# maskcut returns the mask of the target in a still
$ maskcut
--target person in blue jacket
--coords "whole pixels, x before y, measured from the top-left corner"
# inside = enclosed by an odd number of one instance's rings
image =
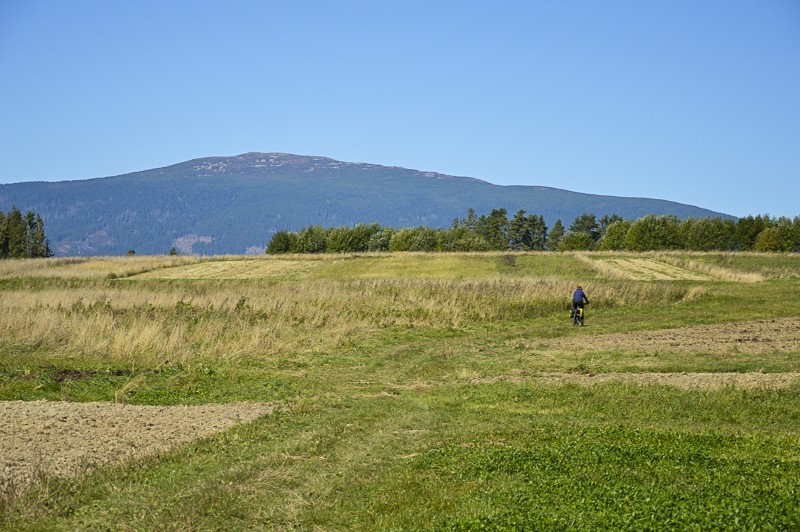
[[[580,308],[583,309],[585,304],[588,304],[589,302],[588,298],[580,285],[579,285],[576,290],[573,294],[572,302],[573,306],[573,312]]]

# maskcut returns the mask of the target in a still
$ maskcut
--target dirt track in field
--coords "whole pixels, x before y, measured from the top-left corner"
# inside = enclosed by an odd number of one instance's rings
[[[684,389],[692,389],[713,390],[728,387],[773,389],[787,387],[800,381],[800,372],[776,373],[695,373],[684,372],[680,373],[613,373],[591,374],[559,373],[544,373],[528,376],[501,376],[484,379],[475,379],[470,382],[475,384],[501,382],[525,382],[537,384],[575,384],[586,386],[615,382],[644,385],[659,385],[672,386]]]
[[[544,341],[531,341],[529,347],[534,350],[573,351],[578,348],[581,352],[617,351],[649,355],[661,353],[686,353],[720,355],[786,353],[800,353],[800,316],[776,319],[760,320],[626,333],[589,335]],[[573,383],[583,385],[591,385],[609,382],[668,385],[686,389],[717,389],[729,386],[745,388],[780,388],[790,386],[800,381],[800,372],[764,373],[757,372],[739,373],[664,373],[645,372],[641,373],[608,373],[594,374],[572,373],[545,373],[526,376],[502,376],[479,381],[488,382],[508,380],[547,384]]]
[[[582,351],[598,351],[619,350],[627,352],[654,353],[663,352],[680,353],[687,352],[707,354],[727,354],[738,353],[761,354],[777,351],[784,352],[800,352],[800,317],[790,317],[764,320],[759,320],[659,330],[628,333],[592,335],[582,336],[579,344]],[[552,340],[544,344],[549,348],[563,348],[574,349],[576,344],[575,337]]]
[[[72,475],[98,467],[115,464],[131,459],[154,455],[229,428],[238,423],[251,421],[272,411],[274,405],[242,403],[218,405],[172,406],[150,406],[107,403],[84,403],[43,401],[1,401],[0,407],[0,494],[12,492],[35,480],[41,473],[61,476]]]

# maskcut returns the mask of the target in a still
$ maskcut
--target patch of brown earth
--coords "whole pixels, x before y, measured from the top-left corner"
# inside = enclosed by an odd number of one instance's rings
[[[494,380],[517,380],[540,384],[578,384],[587,386],[612,382],[618,382],[649,385],[664,385],[687,389],[718,389],[730,386],[749,389],[756,388],[781,388],[790,386],[800,381],[800,373],[795,372],[785,373],[765,373],[751,372],[749,373],[614,373],[592,374],[546,373],[528,377],[523,379],[517,377],[506,379],[499,377]]]
[[[62,476],[75,474],[91,469],[159,453],[232,427],[236,423],[249,422],[272,411],[275,405],[245,403],[184,406],[152,406],[104,403],[81,403],[38,401],[1,401],[0,409],[0,493],[7,493],[34,480],[38,473]]]
[[[612,373],[597,374],[553,373],[543,373],[529,376],[507,375],[469,380],[470,384],[489,384],[499,382],[510,382],[549,385],[576,384],[586,386],[615,382],[642,385],[659,385],[672,386],[684,389],[694,389],[713,390],[729,387],[752,389],[758,388],[773,389],[788,387],[800,381],[800,372],[776,373],[687,373]]]
[[[589,335],[581,337],[580,351],[598,351],[617,350],[647,353],[668,352],[677,353],[684,352],[718,354],[736,353],[762,354],[776,351],[785,352],[800,352],[800,317],[785,318],[696,326],[672,329],[626,333]],[[575,348],[575,337],[569,337],[546,342],[547,348]]]

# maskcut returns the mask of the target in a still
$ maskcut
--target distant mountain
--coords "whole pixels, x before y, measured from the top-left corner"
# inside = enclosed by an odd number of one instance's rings
[[[477,179],[371,164],[341,162],[327,158],[275,153],[249,153],[237,156],[202,158],[166,167],[112,177],[62,182],[31,182],[0,185],[0,210],[9,211],[14,204],[20,209],[40,212],[55,255],[117,255],[133,249],[140,254],[166,253],[173,245],[184,253],[216,254],[262,252],[276,230],[296,230],[309,225],[335,226],[374,222],[395,228],[417,226],[448,227],[456,217],[464,217],[469,208],[487,216],[493,208],[506,208],[510,217],[520,209],[544,216],[549,227],[559,218],[567,228],[581,213],[614,214],[633,219],[649,214],[674,214],[680,217],[730,216],[693,206],[664,200],[593,195],[540,186],[500,186]]]

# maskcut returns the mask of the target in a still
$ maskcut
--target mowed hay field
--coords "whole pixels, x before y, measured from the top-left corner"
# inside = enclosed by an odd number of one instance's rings
[[[788,530],[800,528],[800,309],[800,259],[797,255],[685,253],[540,253],[408,254],[193,258],[144,257],[0,261],[0,449],[0,509],[0,526],[12,530],[140,529],[397,530],[727,529]],[[573,327],[568,318],[570,294],[581,283],[590,297],[585,327]]]

